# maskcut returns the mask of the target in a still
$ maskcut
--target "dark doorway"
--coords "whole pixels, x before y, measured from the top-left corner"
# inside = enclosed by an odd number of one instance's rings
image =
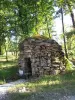
[[[32,73],[31,62],[30,58],[25,58],[25,76],[29,78],[31,75],[32,77]]]

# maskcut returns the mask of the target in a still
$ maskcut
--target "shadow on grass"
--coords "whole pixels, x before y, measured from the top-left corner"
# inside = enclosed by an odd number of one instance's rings
[[[75,94],[74,90],[75,92],[75,71],[70,71],[68,72],[67,72],[63,75],[58,75],[54,76],[52,75],[48,76],[44,76],[39,79],[39,80],[26,83],[25,82],[25,87],[31,89],[29,90],[33,92],[34,90],[35,92],[38,91],[52,91],[50,92],[55,91],[57,92],[57,90],[60,91],[64,92],[62,93],[68,92],[66,93],[71,93],[73,91]],[[72,90],[71,91],[71,92],[68,91]]]
[[[16,64],[17,60],[9,60],[7,61],[0,61],[0,66],[2,64],[3,65],[7,65],[8,64],[13,65],[11,64]]]
[[[17,62],[15,61],[0,61],[0,64],[11,64]]]
[[[28,88],[30,92],[26,92],[22,93],[23,92],[19,93],[18,91],[20,90],[20,87],[18,87],[17,92],[13,92],[13,91],[8,93],[8,98],[10,98],[5,100],[69,100],[64,98],[66,97],[67,98],[69,96],[75,95],[75,71],[70,71],[64,74],[65,75],[61,75],[51,76],[53,75],[48,76],[44,76],[35,81],[28,82],[23,85],[23,87]]]
[[[21,88],[19,87],[18,86],[17,92],[13,92],[13,91],[8,93],[7,95],[9,95],[4,99],[7,100],[69,100],[67,99],[62,99],[60,98],[67,97],[70,95],[75,95],[75,71],[70,71],[64,74],[65,75],[61,75],[51,76],[53,75],[48,76],[44,76],[39,78],[38,80],[25,83],[23,86],[24,88],[24,86],[29,89],[30,92],[26,92],[22,93],[23,92],[19,93],[18,90]]]
[[[8,80],[13,80],[17,79],[18,75],[17,77],[18,67],[16,64],[17,60],[10,60],[8,61],[0,61],[0,84],[6,83]],[[1,57],[1,56],[0,55],[0,57]],[[2,57],[3,57],[3,56],[2,55]]]
[[[65,99],[61,99],[61,98],[70,96],[75,95],[75,91],[74,93],[75,89],[75,88],[71,87],[72,88],[66,87],[65,87],[64,83],[63,86],[61,82],[61,84],[55,84],[54,86],[54,84],[50,86],[51,85],[45,85],[47,86],[43,85],[41,85],[37,88],[42,88],[42,90],[37,91],[33,92],[31,91],[27,93],[27,92],[22,93],[16,92],[14,92],[8,93],[8,98],[10,98],[5,100],[69,100],[64,98]]]
[[[17,73],[18,71],[18,67],[16,66],[12,66],[10,67],[1,68],[0,71],[0,80],[2,80],[6,82],[9,80],[16,80],[18,77]]]

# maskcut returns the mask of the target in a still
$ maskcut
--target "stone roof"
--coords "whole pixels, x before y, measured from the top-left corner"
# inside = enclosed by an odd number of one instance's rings
[[[52,45],[50,46],[54,45],[58,45],[60,49],[61,47],[55,40],[43,37],[30,37],[25,39],[19,44],[19,49],[20,51],[23,50],[24,46],[24,44],[33,45],[44,45],[49,46]]]

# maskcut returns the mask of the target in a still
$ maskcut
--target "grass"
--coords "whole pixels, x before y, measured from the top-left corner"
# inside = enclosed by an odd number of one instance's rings
[[[6,61],[6,59],[5,55],[0,55],[0,68],[6,67],[10,67],[15,65],[16,64],[15,57],[11,55],[9,56],[8,57],[8,61]]]
[[[68,73],[67,71],[64,75],[60,75],[52,76],[53,75],[49,76],[44,76],[39,79],[39,80],[31,82],[26,83],[25,86],[25,87],[29,88],[32,92],[37,91],[41,90],[40,91],[46,90],[44,91],[49,90],[51,90],[52,91],[56,89],[57,90],[58,88],[58,90],[64,87],[66,88],[67,87],[68,88],[74,86],[75,82],[75,71],[69,71]],[[55,87],[55,88],[54,89],[54,87]]]
[[[24,84],[22,84],[18,85],[14,88],[18,91],[14,92],[13,92],[14,90],[12,89],[11,93],[10,91],[10,96],[8,97],[12,98],[9,100],[66,100],[64,99],[59,99],[61,98],[69,96],[75,95],[75,70],[71,71],[69,71],[62,75],[56,75],[44,76],[34,80],[30,80],[32,81],[27,82]],[[19,93],[18,90],[21,88],[24,87],[28,89],[29,91],[30,92]]]
[[[60,75],[51,75],[47,76],[49,75],[42,76],[36,79],[32,79],[27,82],[26,83],[17,85],[10,90],[9,91],[8,95],[10,95],[5,99],[8,100],[66,100],[64,99],[60,99],[62,98],[66,96],[66,97],[70,95],[75,95],[75,70],[71,70],[73,71],[68,71],[64,74]],[[15,61],[14,57],[10,56],[9,57],[8,63],[5,59],[5,56],[0,56],[0,84],[4,84],[6,81],[7,80],[11,79],[13,80],[18,77],[16,75],[18,69],[17,69],[18,67],[16,65],[16,59]],[[27,89],[29,90],[26,92],[20,93],[19,90],[23,88],[24,86]]]
[[[9,56],[8,57],[8,61],[6,61],[6,57],[2,55],[0,55],[0,84],[3,84],[7,82],[7,80],[15,80],[17,78],[17,74],[16,74],[18,70],[17,64],[17,60],[15,60],[15,57],[11,55]]]

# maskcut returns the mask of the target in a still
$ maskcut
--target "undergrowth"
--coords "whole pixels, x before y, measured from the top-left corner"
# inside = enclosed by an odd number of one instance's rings
[[[18,70],[17,61],[16,58],[15,60],[13,56],[9,56],[9,58],[7,62],[5,56],[1,55],[0,56],[0,84],[4,84],[5,83],[9,80],[14,80],[18,78],[17,74]]]

